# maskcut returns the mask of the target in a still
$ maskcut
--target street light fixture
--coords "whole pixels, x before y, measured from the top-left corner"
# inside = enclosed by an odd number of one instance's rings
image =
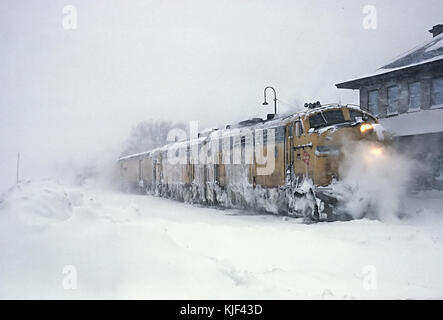
[[[278,115],[277,114],[277,102],[276,91],[273,87],[269,86],[266,86],[264,90],[264,102],[261,104],[265,106],[270,104],[266,101],[266,93],[267,89],[272,89],[272,90],[274,93],[274,116]]]

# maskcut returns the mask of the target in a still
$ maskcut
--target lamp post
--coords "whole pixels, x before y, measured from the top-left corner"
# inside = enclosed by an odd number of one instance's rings
[[[273,87],[269,86],[266,86],[264,90],[264,101],[262,105],[266,106],[266,105],[270,104],[266,101],[266,93],[267,89],[272,89],[272,90],[274,93],[274,116],[278,115],[277,114],[277,102],[276,91]]]

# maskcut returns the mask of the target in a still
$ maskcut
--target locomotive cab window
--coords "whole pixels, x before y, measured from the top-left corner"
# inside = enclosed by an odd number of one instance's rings
[[[369,122],[374,123],[375,121],[376,120],[372,117],[360,111],[356,110],[349,110],[350,118],[352,123],[355,123],[360,119],[365,122]]]
[[[309,117],[309,121],[310,127],[316,129],[322,127],[338,124],[347,122],[344,120],[344,116],[342,110],[330,110],[332,111],[319,112]]]

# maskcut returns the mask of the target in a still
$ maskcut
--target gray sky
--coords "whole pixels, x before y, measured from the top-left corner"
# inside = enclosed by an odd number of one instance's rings
[[[177,121],[199,120],[201,127],[218,126],[256,116],[264,116],[273,110],[261,106],[263,88],[267,85],[275,86],[280,99],[293,106],[308,101],[358,103],[358,93],[334,89],[335,83],[373,71],[403,52],[431,38],[427,30],[435,24],[443,22],[443,0],[405,1],[314,0],[268,1],[217,0],[115,1],[33,1],[1,0],[0,5],[0,171],[0,190],[14,183],[16,152],[22,152],[22,176],[27,179],[44,177],[70,159],[79,162],[95,158],[100,154],[115,155],[132,126],[144,119],[163,119]],[[65,30],[62,25],[63,17],[62,9],[66,4],[77,7],[78,28],[74,30]],[[362,28],[363,8],[368,3],[377,8],[377,27],[374,31]],[[279,111],[286,112],[291,108],[280,103]]]

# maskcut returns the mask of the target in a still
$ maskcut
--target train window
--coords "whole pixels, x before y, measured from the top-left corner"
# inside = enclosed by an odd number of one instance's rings
[[[245,136],[241,136],[241,163],[244,164],[245,162],[245,140],[246,142]]]
[[[256,145],[255,147],[256,140],[256,136],[255,132],[252,132],[252,140],[253,156],[253,163],[257,162],[256,161],[255,149]]]
[[[363,121],[363,113],[359,112],[361,111],[353,110],[349,110],[350,118],[351,122],[353,122],[354,123],[358,121],[358,118],[361,118]]]
[[[275,138],[276,142],[280,142],[284,141],[285,135],[284,127],[279,127],[275,128]]]
[[[293,136],[293,126],[292,124],[287,126],[288,130],[287,128],[288,132],[288,136],[291,137]]]
[[[222,154],[223,150],[223,145],[221,136],[218,140],[219,152],[219,154]]]
[[[267,144],[267,129],[264,129],[263,132],[263,146],[266,146]]]
[[[296,121],[295,124],[295,136],[297,136],[297,137],[302,135],[303,131],[303,130],[302,126],[301,121]]]
[[[233,154],[233,150],[234,138],[232,135],[230,138],[230,148],[229,157],[230,157],[229,161],[231,161],[228,163],[233,164],[234,160],[233,162],[234,159]]]
[[[357,123],[358,118],[361,118],[363,121],[370,122],[374,123],[374,119],[370,116],[357,110],[349,110],[351,122],[355,123],[356,121]]]
[[[310,127],[315,129],[321,127],[333,125],[346,122],[344,118],[344,116],[342,110],[330,110],[332,111],[319,112],[309,117],[309,119]]]
[[[344,116],[342,110],[333,110],[335,111],[331,111],[325,112],[323,114],[325,119],[328,125],[331,124],[336,124],[345,122]]]
[[[310,115],[309,121],[311,129],[312,128],[317,128],[326,125],[326,121],[323,116],[321,112],[320,112],[311,116]]]
[[[278,159],[278,146],[276,143],[275,148],[275,159]]]

